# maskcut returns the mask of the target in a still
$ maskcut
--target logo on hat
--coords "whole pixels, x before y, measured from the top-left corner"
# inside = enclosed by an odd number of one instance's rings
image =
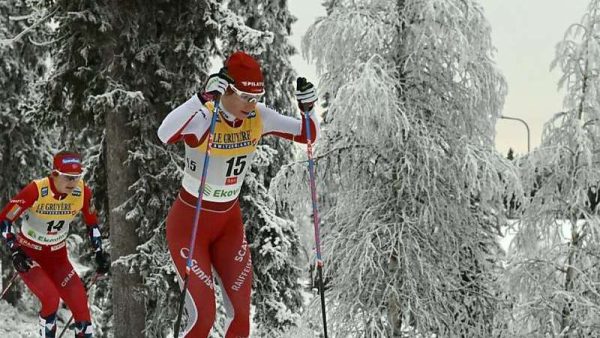
[[[243,86],[250,87],[263,87],[264,85],[264,83],[263,82],[245,81],[241,81],[241,83]]]
[[[62,163],[65,164],[80,164],[80,160],[76,158],[64,158],[63,160],[62,158]]]

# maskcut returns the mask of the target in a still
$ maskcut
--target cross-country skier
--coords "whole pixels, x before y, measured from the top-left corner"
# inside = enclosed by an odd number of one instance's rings
[[[31,182],[9,201],[0,214],[0,227],[2,236],[10,251],[13,264],[23,281],[42,303],[39,314],[41,329],[41,337],[56,337],[56,314],[59,304],[59,299],[63,299],[71,311],[75,322],[75,338],[92,338],[93,330],[85,287],[67,257],[66,239],[69,233],[70,224],[80,211],[87,226],[97,265],[97,273],[102,274],[107,273],[110,265],[109,259],[103,251],[97,216],[92,200],[92,191],[81,179],[83,170],[80,156],[72,152],[60,152],[54,156],[52,173],[48,176]],[[13,223],[22,216],[20,231],[16,234],[12,231]]]
[[[249,337],[250,327],[250,298],[252,282],[252,263],[249,249],[245,236],[238,196],[258,143],[263,136],[271,134],[297,142],[307,143],[305,121],[285,116],[259,102],[264,94],[263,76],[260,65],[254,58],[243,52],[235,52],[225,61],[225,66],[220,72],[209,77],[203,93],[194,96],[168,114],[158,131],[159,138],[165,143],[184,141],[186,158],[184,176],[179,194],[167,217],[167,240],[171,256],[180,277],[184,277],[195,211],[207,147],[208,134],[214,107],[214,99],[220,98],[220,108],[217,118],[206,179],[186,299],[186,307],[189,316],[186,328],[181,336],[197,338],[207,337],[215,319],[215,305],[213,273],[220,279],[229,319],[225,338]],[[296,95],[299,103],[312,110],[317,98],[314,86],[301,77]],[[319,125],[313,112],[310,123],[313,142],[319,133]]]

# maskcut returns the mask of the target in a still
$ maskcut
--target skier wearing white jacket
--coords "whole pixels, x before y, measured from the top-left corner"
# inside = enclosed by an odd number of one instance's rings
[[[264,94],[264,86],[261,68],[257,61],[246,53],[236,52],[231,55],[220,72],[209,77],[203,93],[194,96],[167,115],[158,131],[159,138],[165,143],[184,141],[186,158],[184,177],[179,194],[167,217],[167,239],[170,252],[180,278],[185,275],[195,211],[202,175],[215,99],[220,97],[220,105],[211,146],[202,203],[193,255],[186,301],[188,321],[182,337],[207,338],[215,318],[215,308],[213,270],[220,279],[230,320],[226,329],[226,338],[248,337],[250,329],[250,298],[252,282],[252,262],[245,236],[238,196],[258,143],[263,136],[271,134],[297,142],[307,143],[304,115],[301,120],[285,116],[259,102]],[[304,79],[299,78],[297,95],[298,103],[311,110],[317,99],[315,87]],[[312,142],[319,136],[319,124],[312,112],[310,123]]]

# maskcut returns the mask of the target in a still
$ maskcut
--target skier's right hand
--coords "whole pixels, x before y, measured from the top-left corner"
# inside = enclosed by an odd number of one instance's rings
[[[106,274],[109,272],[111,264],[110,257],[109,255],[102,250],[100,250],[95,253],[95,259],[97,267],[96,272],[99,274]]]
[[[219,72],[214,74],[210,75],[207,81],[206,85],[204,89],[204,93],[212,96],[216,96],[223,95],[230,84],[234,84],[234,80],[227,74],[227,70],[224,66]]]
[[[33,265],[31,258],[26,255],[20,248],[16,248],[18,249],[14,250],[11,256],[12,261],[15,268],[18,272],[24,273],[30,270],[30,269]]]

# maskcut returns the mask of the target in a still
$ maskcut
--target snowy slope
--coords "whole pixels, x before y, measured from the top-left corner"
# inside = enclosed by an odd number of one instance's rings
[[[0,317],[2,318],[2,322],[0,326],[0,337],[5,338],[37,337],[39,337],[38,320],[37,314],[33,311],[23,311],[23,309],[18,309],[9,304],[6,301],[0,300]]]

